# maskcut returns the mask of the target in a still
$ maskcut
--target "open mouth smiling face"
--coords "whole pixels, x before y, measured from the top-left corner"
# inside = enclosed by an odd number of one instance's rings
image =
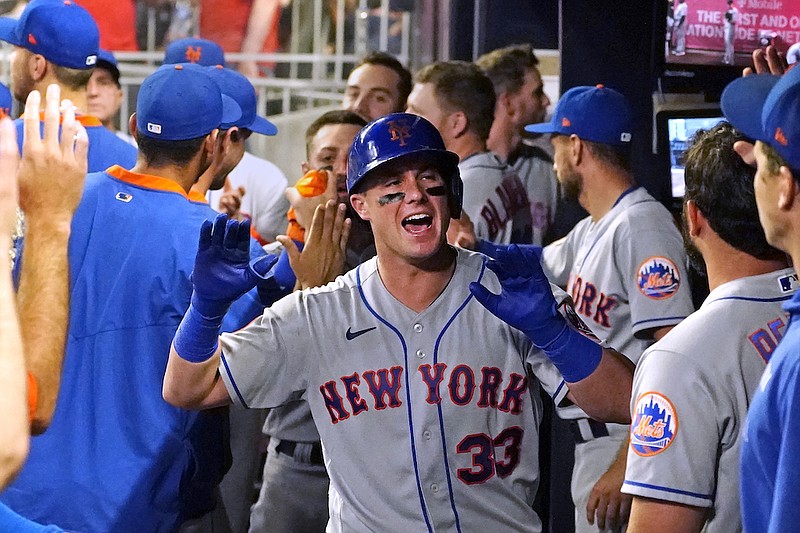
[[[419,235],[430,229],[433,223],[433,216],[421,213],[408,216],[402,220],[401,225],[405,230],[413,235]]]

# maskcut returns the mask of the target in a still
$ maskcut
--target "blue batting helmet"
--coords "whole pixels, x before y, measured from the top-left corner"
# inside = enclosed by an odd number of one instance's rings
[[[459,218],[462,206],[463,186],[458,167],[459,158],[456,154],[447,150],[437,129],[426,119],[410,113],[395,113],[377,119],[366,126],[360,131],[354,140],[349,153],[347,179],[347,190],[351,193],[372,172],[386,163],[408,157],[433,163],[448,184],[448,202],[452,218]]]

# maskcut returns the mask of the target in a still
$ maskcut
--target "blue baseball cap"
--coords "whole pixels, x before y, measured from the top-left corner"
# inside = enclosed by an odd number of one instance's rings
[[[566,135],[574,134],[582,139],[594,142],[618,146],[629,146],[632,138],[633,122],[633,113],[627,97],[616,91],[599,84],[595,86],[580,86],[572,88],[562,95],[556,106],[551,122],[529,125],[525,127],[526,131],[534,133],[546,133]]]
[[[788,164],[795,171],[800,171],[800,68],[793,68],[781,77],[766,74],[746,76],[735,80],[726,86],[721,97],[721,107],[724,115],[733,126],[751,139],[763,142],[772,147]]]
[[[32,0],[26,7],[18,20],[7,18],[0,18],[0,40],[26,49],[35,54],[41,55],[56,65],[76,69],[89,69],[94,68],[99,48],[99,31],[96,23],[88,11],[69,0]]]
[[[143,81],[138,94],[136,113],[137,130],[143,135],[152,138],[172,141],[194,139],[206,135],[224,123],[234,123],[241,115],[241,110],[234,100],[222,94],[220,87],[201,67],[189,64],[163,65]]]
[[[103,49],[99,49],[95,68],[102,68],[110,72],[115,82],[119,85],[120,73],[117,61],[112,52]]]
[[[224,56],[224,52],[220,45],[210,40],[198,38],[184,38],[172,42],[166,47],[163,64],[194,63],[204,66],[226,65]]]
[[[277,127],[265,118],[257,115],[257,95],[255,89],[246,77],[232,70],[217,65],[212,67],[206,67],[206,71],[219,85],[223,94],[233,99],[239,106],[241,110],[241,117],[233,123],[224,123],[220,126],[225,129],[235,126],[248,129],[254,132],[266,135],[275,135],[278,131]]]

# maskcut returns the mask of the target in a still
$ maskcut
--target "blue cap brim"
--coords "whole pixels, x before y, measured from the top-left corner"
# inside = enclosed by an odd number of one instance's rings
[[[221,121],[221,125],[229,125],[234,123],[240,119],[242,115],[242,112],[240,107],[235,100],[224,94],[222,94],[223,113]]]
[[[247,129],[260,134],[270,136],[278,134],[278,128],[272,123],[266,119],[260,116],[256,116],[253,122],[250,126],[247,126]]]
[[[524,127],[525,131],[531,133],[555,133],[559,130],[554,123],[550,122],[544,122],[546,123],[531,124]]]
[[[721,95],[721,108],[726,119],[730,122],[732,126],[751,139],[765,142],[769,141],[768,136],[764,131],[762,120],[762,110],[769,94],[772,89],[781,78],[767,73],[739,78],[728,84]]]
[[[16,46],[22,46],[24,45],[16,40],[16,28],[18,21],[15,19],[4,17],[0,19],[0,40],[4,41]]]

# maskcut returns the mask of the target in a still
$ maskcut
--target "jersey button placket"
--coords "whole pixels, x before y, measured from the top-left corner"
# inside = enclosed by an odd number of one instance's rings
[[[412,328],[415,333],[421,333],[424,329],[423,325],[420,323],[415,323]],[[417,357],[421,359],[425,358],[426,355],[422,349],[417,349],[415,353]]]

